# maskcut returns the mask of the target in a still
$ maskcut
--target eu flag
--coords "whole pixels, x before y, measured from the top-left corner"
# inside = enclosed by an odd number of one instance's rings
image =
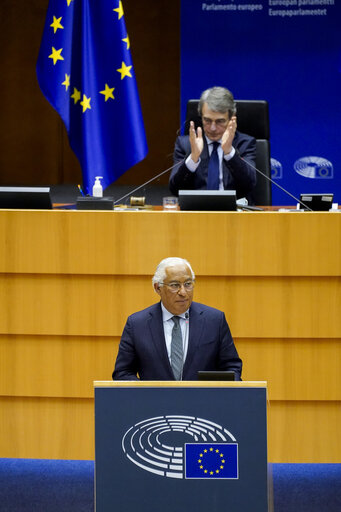
[[[62,118],[68,132],[70,144],[81,164],[84,188],[89,194],[96,176],[102,176],[103,189],[118,178],[126,171],[145,157],[148,150],[130,49],[130,43],[125,24],[122,2],[118,0],[50,0],[37,65],[37,74],[40,87],[45,96]]]
[[[238,447],[237,443],[206,443],[202,444],[196,443],[189,443],[185,445],[185,478],[200,479],[238,479]]]

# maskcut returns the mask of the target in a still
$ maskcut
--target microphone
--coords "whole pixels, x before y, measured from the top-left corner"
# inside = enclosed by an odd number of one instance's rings
[[[185,159],[183,159],[157,175],[150,179],[146,182],[136,188],[132,191],[126,194],[114,202],[114,205],[121,202],[123,200],[130,196],[140,189],[144,187],[160,177],[166,173],[171,171],[178,166],[182,165],[185,161]]]
[[[187,157],[187,155],[184,159],[176,163],[170,167],[153,177],[120,198],[114,201],[114,205],[119,204],[123,200],[132,195],[137,191],[159,178],[168,172],[170,172],[177,167],[183,164]],[[242,157],[240,157],[244,162],[252,168],[259,174],[265,178],[280,189],[289,196],[299,203],[306,209],[310,211],[314,211],[310,207],[297,198],[287,190],[279,184]],[[261,208],[253,206],[243,205],[241,209],[250,210],[261,210]]]
[[[184,159],[176,163],[167,169],[158,174],[147,181],[141,185],[137,187],[132,191],[126,194],[117,200],[114,201],[114,205],[118,204],[119,203],[123,200],[134,194],[137,191],[159,178],[168,172],[170,172],[177,167],[183,164],[187,157],[187,155]],[[180,135],[181,127],[179,127],[176,132],[176,136]],[[186,123],[186,121],[182,123],[182,127],[184,127]]]
[[[185,314],[185,318],[188,322],[189,317],[189,313],[187,311]]]
[[[279,188],[289,196],[299,203],[305,208],[310,211],[313,211],[308,205],[304,204],[301,200],[297,198],[283,187],[276,182],[249,162],[242,157],[240,157],[244,162],[269,181],[273,184],[277,186]],[[259,210],[259,208],[251,206],[242,206],[242,208],[247,209],[254,210]]]

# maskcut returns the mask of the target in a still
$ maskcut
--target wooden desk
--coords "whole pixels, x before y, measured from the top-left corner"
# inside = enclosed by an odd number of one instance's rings
[[[269,399],[269,460],[275,462],[341,462],[341,447],[339,434],[341,423],[341,256],[341,215],[336,213],[286,213],[160,212],[18,211],[1,210],[0,215],[0,407],[0,457],[19,457],[93,459],[93,380],[110,380],[121,332],[128,315],[157,301],[150,281],[157,263],[166,256],[182,256],[190,261],[196,273],[195,299],[225,311],[239,352],[244,361],[243,379],[268,381]]]

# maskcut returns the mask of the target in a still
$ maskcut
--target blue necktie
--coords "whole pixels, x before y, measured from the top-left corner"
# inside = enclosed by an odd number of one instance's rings
[[[180,319],[177,315],[172,317],[174,324],[172,331],[171,348],[171,365],[173,372],[175,380],[181,380],[182,376],[183,366],[183,345],[181,329],[180,324]]]
[[[207,190],[219,190],[219,159],[217,150],[219,146],[219,142],[214,141],[212,144],[213,148],[209,161],[208,170],[207,186]]]

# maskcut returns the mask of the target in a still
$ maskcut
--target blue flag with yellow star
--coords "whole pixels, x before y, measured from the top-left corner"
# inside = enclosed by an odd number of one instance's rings
[[[238,447],[237,443],[187,443],[185,446],[185,478],[190,479],[238,479]]]
[[[130,44],[125,24],[122,2],[118,0],[50,0],[37,65],[38,82],[43,93],[62,118],[68,132],[70,144],[80,162],[83,175],[83,185],[88,194],[91,190],[96,176],[102,176],[103,189],[119,178],[122,174],[145,157],[148,151],[143,121],[130,49]]]

